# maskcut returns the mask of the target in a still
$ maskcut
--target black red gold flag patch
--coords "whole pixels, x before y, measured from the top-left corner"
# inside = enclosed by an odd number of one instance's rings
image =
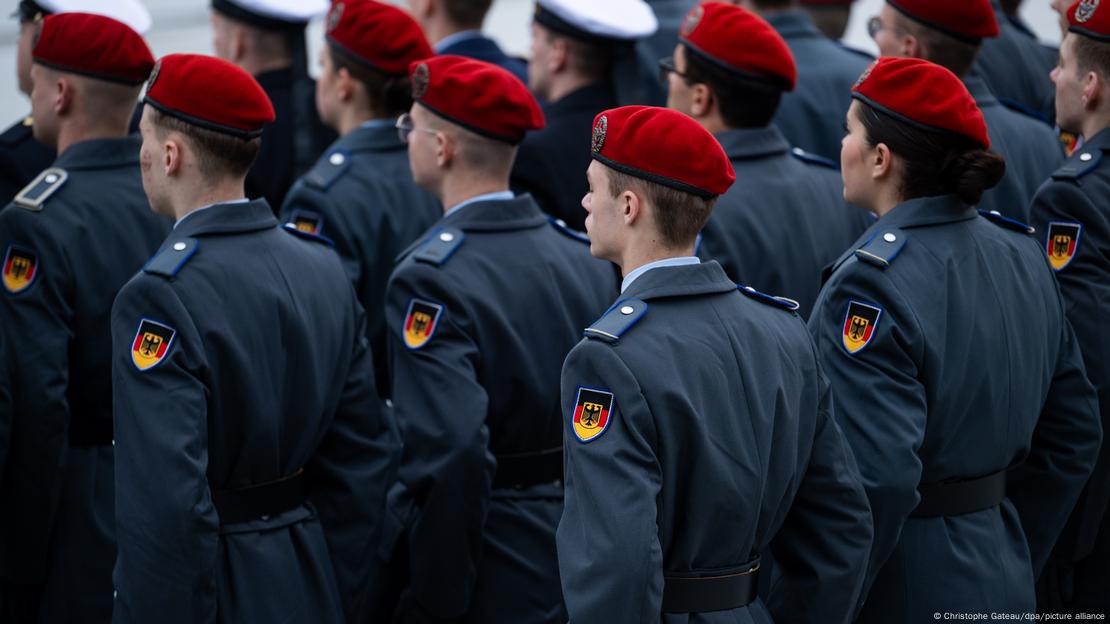
[[[24,291],[32,284],[38,273],[37,256],[29,250],[10,245],[3,260],[3,268],[2,279],[5,289],[14,294]]]
[[[610,392],[602,390],[580,387],[576,399],[572,424],[576,436],[583,442],[588,442],[596,438],[606,431],[610,421],[615,396]]]
[[[163,361],[172,346],[176,334],[175,330],[163,324],[143,318],[140,323],[133,342],[132,351],[132,360],[138,370],[145,371],[155,366]]]
[[[323,220],[321,216],[315,213],[300,211],[294,211],[291,215],[290,222],[297,230],[315,235],[320,235],[323,227]]]
[[[431,338],[436,328],[443,309],[442,305],[414,298],[410,303],[404,320],[403,331],[404,342],[409,349],[418,349],[425,345]]]
[[[1077,250],[1082,228],[1080,223],[1050,222],[1046,238],[1046,251],[1049,262],[1055,271],[1059,271],[1066,267],[1073,259]]]
[[[842,332],[842,344],[849,354],[855,354],[862,350],[872,339],[883,310],[876,306],[850,300],[846,314]]]

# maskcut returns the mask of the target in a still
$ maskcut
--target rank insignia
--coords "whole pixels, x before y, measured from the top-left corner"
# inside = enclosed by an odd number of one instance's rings
[[[317,214],[298,210],[293,212],[289,223],[297,230],[319,236],[322,230],[323,222],[322,217]]]
[[[603,115],[597,121],[594,127],[592,137],[592,151],[595,153],[600,153],[603,147],[606,138],[608,122],[607,121],[607,117]]]
[[[1047,232],[1046,241],[1046,251],[1049,262],[1055,271],[1062,271],[1073,259],[1077,250],[1082,227],[1080,223],[1050,222]]]
[[[876,306],[866,304],[855,301],[850,301],[842,330],[842,343],[847,352],[854,355],[867,346],[873,337],[878,322],[882,313],[882,309]]]
[[[3,282],[5,289],[14,294],[24,291],[31,286],[38,272],[37,261],[37,256],[29,250],[13,246],[9,246],[3,262]]]
[[[430,84],[430,69],[426,63],[422,63],[414,69],[412,76],[412,96],[414,100],[418,100],[426,94]]]
[[[1081,0],[1078,7],[1075,12],[1075,20],[1079,23],[1084,23],[1088,21],[1092,18],[1100,3],[1100,0]]]
[[[701,6],[697,6],[687,14],[680,28],[680,35],[684,37],[689,37],[701,22],[704,16],[704,8]]]
[[[614,395],[608,391],[579,387],[576,399],[572,423],[575,434],[581,442],[588,442],[600,436],[608,427],[613,406]]]
[[[409,349],[418,349],[424,346],[431,338],[436,328],[443,309],[441,305],[418,299],[413,299],[410,303],[406,315],[403,328],[404,342]]]
[[[172,346],[176,334],[175,330],[163,324],[143,318],[140,323],[134,339],[132,349],[132,360],[138,370],[145,371],[159,364],[165,357]]]

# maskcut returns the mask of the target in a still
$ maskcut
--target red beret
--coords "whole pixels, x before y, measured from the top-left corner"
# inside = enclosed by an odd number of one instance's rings
[[[154,64],[152,53],[141,36],[128,26],[112,18],[86,13],[64,13],[45,16],[31,54],[35,62],[62,71],[84,75],[103,80],[137,86],[147,79]]]
[[[383,73],[395,75],[406,75],[411,63],[434,56],[434,52],[420,27],[411,16],[399,8],[373,0],[337,0],[332,6],[326,21],[327,40],[355,60]]]
[[[908,17],[927,26],[967,43],[977,43],[984,38],[992,38],[998,36],[1000,31],[990,0],[887,0],[888,4]]]
[[[793,56],[785,41],[764,19],[742,8],[720,2],[707,2],[694,8],[686,16],[679,32],[680,40],[689,51],[727,70],[744,77],[773,82],[786,90],[793,90],[796,84],[797,72]]]
[[[970,138],[984,149],[989,149],[990,141],[983,115],[961,80],[947,69],[921,59],[883,57],[874,62],[861,76],[852,90],[852,97],[902,121],[926,130],[954,133]]]
[[[830,7],[835,6],[849,7],[853,4],[855,0],[800,0],[800,4],[806,6],[826,6]]]
[[[482,136],[514,144],[522,140],[526,131],[541,129],[545,123],[543,112],[534,97],[522,82],[506,70],[492,64],[459,56],[443,55],[413,63],[410,67],[414,100],[437,115]]]
[[[735,175],[730,161],[718,141],[702,126],[684,114],[668,109],[645,106],[627,106],[601,112],[594,120],[592,140],[592,157],[608,167],[636,177],[706,198],[723,194],[735,182]]]
[[[1099,12],[1100,0],[1080,0],[1068,11],[1069,31],[1089,37],[1102,42],[1110,43],[1110,9],[1104,8]]]
[[[254,78],[244,70],[231,63],[214,57],[190,54],[171,54],[160,59],[150,77],[144,102],[163,113],[199,127],[248,139],[259,137],[265,125],[275,120],[275,113],[269,98]]]

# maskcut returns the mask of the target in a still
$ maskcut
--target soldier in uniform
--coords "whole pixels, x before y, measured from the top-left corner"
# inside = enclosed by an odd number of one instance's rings
[[[282,209],[282,221],[332,240],[367,315],[367,329],[373,353],[383,354],[376,361],[377,387],[388,393],[385,351],[384,295],[395,257],[443,214],[437,199],[413,184],[405,146],[394,126],[396,118],[411,107],[411,87],[408,75],[408,64],[434,55],[418,25],[403,10],[372,0],[354,0],[334,4],[328,17],[326,39],[321,52],[321,75],[317,85],[317,105],[324,121],[342,137],[324,152],[317,165],[292,188]]]
[[[731,280],[790,297],[799,303],[799,315],[807,317],[821,287],[821,270],[834,261],[874,221],[865,211],[844,204],[840,176],[831,162],[788,145],[781,132],[771,123],[783,94],[795,86],[796,69],[787,44],[765,21],[745,9],[711,1],[693,9],[687,19],[672,59],[663,62],[670,75],[669,107],[691,116],[718,139],[731,161],[738,180],[719,200],[702,233],[697,253],[704,260],[717,260]]]
[[[433,43],[436,54],[463,56],[497,65],[510,72],[527,85],[527,61],[507,55],[494,40],[482,34],[482,26],[493,0],[407,0],[409,10],[424,30],[428,40]]]
[[[543,127],[542,110],[524,85],[505,70],[490,64],[456,56],[440,56],[412,66],[416,104],[399,125],[407,135],[414,180],[441,200],[447,211],[425,238],[405,252],[391,278],[386,301],[394,408],[405,446],[397,481],[388,501],[397,526],[386,535],[396,537],[396,555],[408,568],[396,622],[512,622],[516,624],[565,622],[555,552],[555,530],[562,508],[562,451],[558,383],[559,367],[582,327],[603,310],[617,289],[611,265],[591,258],[583,236],[553,222],[528,195],[514,197],[507,186],[515,148],[527,131]]]
[[[243,182],[259,149],[259,136],[275,114],[265,92],[249,74],[228,62],[210,57],[178,54],[161,58],[148,84],[141,123],[143,184],[155,212],[177,218],[174,229],[156,254],[120,292],[112,309],[113,404],[116,423],[118,552],[114,622],[256,622],[321,623],[364,622],[386,492],[395,469],[399,441],[375,391],[363,313],[336,254],[322,238],[279,224],[265,200],[246,200]]]
[[[50,14],[71,11],[91,12],[111,17],[128,25],[140,34],[144,34],[151,25],[150,14],[139,0],[104,0],[92,3],[75,0],[20,0],[16,12],[19,22],[19,36],[17,44],[17,75],[19,90],[30,97],[31,85],[30,73],[32,40],[37,21]],[[8,204],[17,193],[56,158],[55,152],[33,138],[33,119],[29,114],[0,134],[0,204]]]
[[[564,362],[561,385],[566,460],[566,504],[557,539],[563,589],[570,621],[612,623],[849,622],[861,587],[871,538],[870,516],[858,471],[829,408],[829,390],[795,303],[734,284],[716,262],[701,263],[693,254],[695,237],[734,176],[727,154],[707,131],[679,112],[649,107],[625,107],[600,113],[592,131],[594,160],[588,170],[591,191],[584,199],[592,255],[615,262],[624,274],[620,297],[586,332]],[[756,597],[764,551],[774,553],[769,595]]]
[[[1088,377],[1099,393],[1099,407],[1104,430],[1110,427],[1110,344],[1105,335],[1110,316],[1110,145],[1110,6],[1089,1],[1076,3],[1069,12],[1070,29],[1061,46],[1059,67],[1051,75],[1056,85],[1056,114],[1059,127],[1085,137],[1085,144],[1040,188],[1032,204],[1033,224],[1058,280],[1071,323],[1082,346]],[[1050,612],[1110,613],[1110,577],[1106,565],[1110,558],[1110,453],[1104,445],[1095,470],[1040,581],[1038,606]]]
[[[588,133],[596,113],[617,105],[613,72],[619,47],[630,48],[636,40],[655,32],[656,21],[651,9],[643,0],[611,0],[604,2],[589,0],[538,0],[532,27],[532,52],[529,64],[529,88],[544,104],[545,127],[526,136],[520,147],[511,178],[511,186],[516,193],[530,193],[544,211],[562,220],[572,229],[583,231],[585,215],[579,202],[587,189],[582,173],[590,163]]]
[[[1086,379],[1077,341],[1049,267],[1028,225],[973,208],[983,191],[1002,179],[1004,161],[992,152],[984,118],[958,77],[944,68],[919,59],[881,58],[855,86],[841,162],[846,199],[881,216],[840,259],[823,289],[808,324],[832,386],[836,417],[853,448],[870,501],[876,531],[859,622],[933,623],[935,613],[1031,613],[1034,608],[1034,581],[1093,467],[1102,435],[1094,390]]]
[[[247,178],[247,197],[265,198],[273,210],[279,210],[292,183],[309,170],[327,146],[336,139],[335,133],[321,122],[314,100],[315,86],[307,71],[305,32],[308,21],[324,12],[328,6],[326,0],[211,0],[213,46],[217,56],[234,63],[253,75],[266,92],[274,107],[276,118],[263,133],[261,150]]]
[[[1057,64],[1058,50],[1040,43],[1034,33],[1019,19],[1005,13],[998,0],[990,0],[998,26],[998,36],[984,41],[975,61],[975,70],[987,84],[993,94],[1006,105],[1036,116],[1047,122],[1053,121],[1053,108],[1054,94],[1049,74]]]
[[[0,326],[10,376],[11,408],[0,428],[10,432],[0,476],[0,622],[109,622],[112,609],[112,565],[115,557],[109,312],[116,293],[153,252],[169,230],[169,221],[151,214],[141,187],[138,139],[128,136],[128,123],[141,87],[155,62],[142,36],[121,22],[99,15],[65,12],[37,21],[32,59],[32,106],[36,139],[59,153],[59,158],[28,185],[0,214],[0,251],[3,255],[0,295]],[[22,602],[23,614],[10,610]]]
[[[869,55],[846,47],[824,35],[795,0],[732,0],[732,4],[737,4],[761,14],[786,41],[794,57],[798,73],[796,89],[783,97],[775,121],[791,145],[834,161],[838,158],[840,140],[843,135],[843,121],[851,99],[846,95],[853,83],[873,59]]]
[[[883,55],[925,59],[944,67],[961,77],[986,121],[992,149],[1005,159],[1005,175],[997,186],[983,194],[979,207],[1026,223],[1029,219],[1029,205],[1036,190],[1063,161],[1063,152],[1053,129],[1044,122],[1006,107],[998,101],[982,79],[974,73],[972,67],[983,40],[997,36],[999,29],[989,0],[888,0],[871,23],[871,32]]]

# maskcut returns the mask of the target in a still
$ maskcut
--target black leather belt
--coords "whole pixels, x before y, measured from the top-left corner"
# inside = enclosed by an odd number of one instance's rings
[[[743,572],[710,577],[702,576],[697,577],[664,575],[664,588],[662,604],[662,611],[666,613],[699,613],[728,610],[743,607],[751,603],[756,599],[758,586],[758,574],[760,563],[758,558],[748,564]]]
[[[492,486],[499,489],[508,488],[519,488],[554,482],[563,479],[563,448],[559,446],[535,452],[500,455],[496,456],[497,467]]]
[[[213,501],[222,524],[230,524],[250,521],[292,510],[304,504],[307,500],[307,483],[302,468],[292,475],[271,482],[229,490],[213,491]]]
[[[1002,471],[990,475],[964,481],[924,484],[917,486],[922,499],[916,509],[911,513],[911,517],[943,517],[958,516],[991,508],[1000,504],[1005,499],[1006,479],[1006,472]]]
[[[71,418],[68,428],[68,441],[70,447],[88,447],[107,446],[112,444],[114,432],[112,418],[78,418]]]

